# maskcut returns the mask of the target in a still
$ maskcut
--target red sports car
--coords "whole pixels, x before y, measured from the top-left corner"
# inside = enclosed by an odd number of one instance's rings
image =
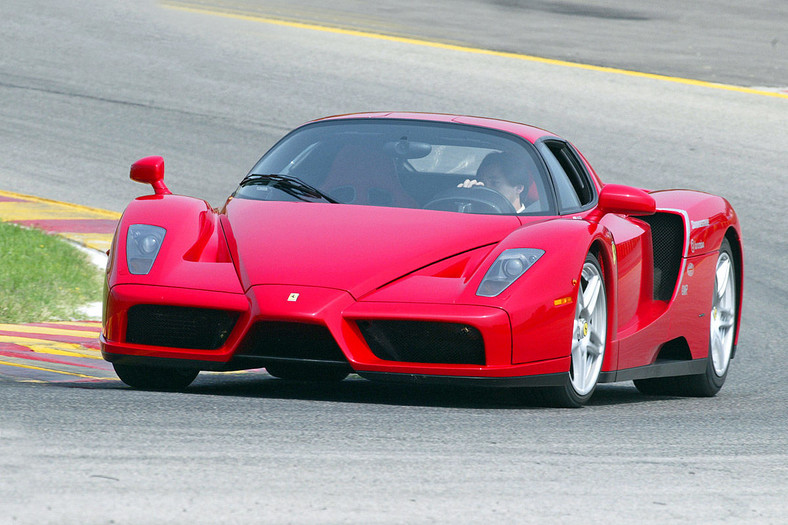
[[[199,199],[171,194],[164,183],[162,157],[147,157],[131,166],[131,179],[151,184],[155,194],[137,198],[125,209],[112,245],[106,279],[102,351],[124,383],[137,388],[170,390],[187,388],[201,370],[224,371],[265,367],[269,374],[286,380],[338,381],[353,373],[371,380],[532,388],[558,406],[581,406],[590,399],[598,383],[632,380],[643,393],[712,396],[720,390],[735,352],[741,311],[742,267],[741,231],[735,212],[724,198],[689,190],[649,191],[602,182],[574,145],[543,129],[494,119],[437,114],[371,113],[337,116],[310,122],[289,133],[259,160],[220,210]]]

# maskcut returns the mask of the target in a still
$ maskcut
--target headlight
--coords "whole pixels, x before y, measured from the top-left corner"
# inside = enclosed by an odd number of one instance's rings
[[[508,249],[502,252],[491,266],[485,275],[476,293],[478,296],[489,297],[495,297],[501,293],[523,274],[545,253],[544,250],[528,248],[521,249]]]
[[[126,246],[127,264],[130,274],[143,275],[148,274],[158,254],[166,232],[165,229],[157,226],[141,224],[134,224],[129,227]]]

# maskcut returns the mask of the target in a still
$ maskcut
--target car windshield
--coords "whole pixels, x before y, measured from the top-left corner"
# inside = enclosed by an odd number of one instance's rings
[[[349,119],[313,123],[293,131],[273,147],[255,166],[234,193],[234,197],[262,200],[328,202],[344,204],[428,209],[452,212],[491,214],[545,214],[549,212],[551,200],[544,171],[536,160],[537,153],[530,143],[507,133],[466,125],[436,122],[386,119]],[[292,191],[296,187],[306,186],[319,191]]]

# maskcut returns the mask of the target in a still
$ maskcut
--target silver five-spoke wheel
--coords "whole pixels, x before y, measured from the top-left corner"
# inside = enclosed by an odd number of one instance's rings
[[[722,251],[718,258],[716,266],[710,325],[710,353],[714,372],[719,377],[724,376],[728,368],[733,347],[736,316],[736,297],[734,269],[732,259],[728,252]]]
[[[603,278],[599,267],[595,260],[587,260],[583,266],[577,300],[571,355],[570,379],[572,387],[579,396],[585,396],[592,392],[596,386],[604,357],[607,327],[607,311],[606,296]]]
[[[607,306],[604,274],[599,261],[594,254],[588,253],[584,262],[579,279],[570,353],[569,372],[564,378],[563,384],[536,389],[537,398],[554,406],[577,408],[586,404],[594,393],[600,374],[604,358],[607,338]]]

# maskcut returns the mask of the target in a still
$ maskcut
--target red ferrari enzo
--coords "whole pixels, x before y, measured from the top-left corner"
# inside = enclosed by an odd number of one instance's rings
[[[584,157],[568,142],[542,129],[501,120],[436,114],[374,113],[337,116],[310,122],[289,133],[259,160],[220,210],[202,200],[171,194],[164,182],[162,157],[145,157],[131,166],[131,179],[151,184],[155,194],[136,198],[123,213],[110,253],[104,302],[102,352],[123,382],[135,388],[170,390],[185,389],[201,370],[221,371],[260,368],[283,380],[340,381],[351,372],[372,380],[533,388],[558,406],[581,406],[590,399],[598,383],[632,380],[642,393],[713,396],[721,389],[735,351],[740,320],[742,281],[741,231],[736,214],[725,198],[688,190],[649,191],[601,182]]]

